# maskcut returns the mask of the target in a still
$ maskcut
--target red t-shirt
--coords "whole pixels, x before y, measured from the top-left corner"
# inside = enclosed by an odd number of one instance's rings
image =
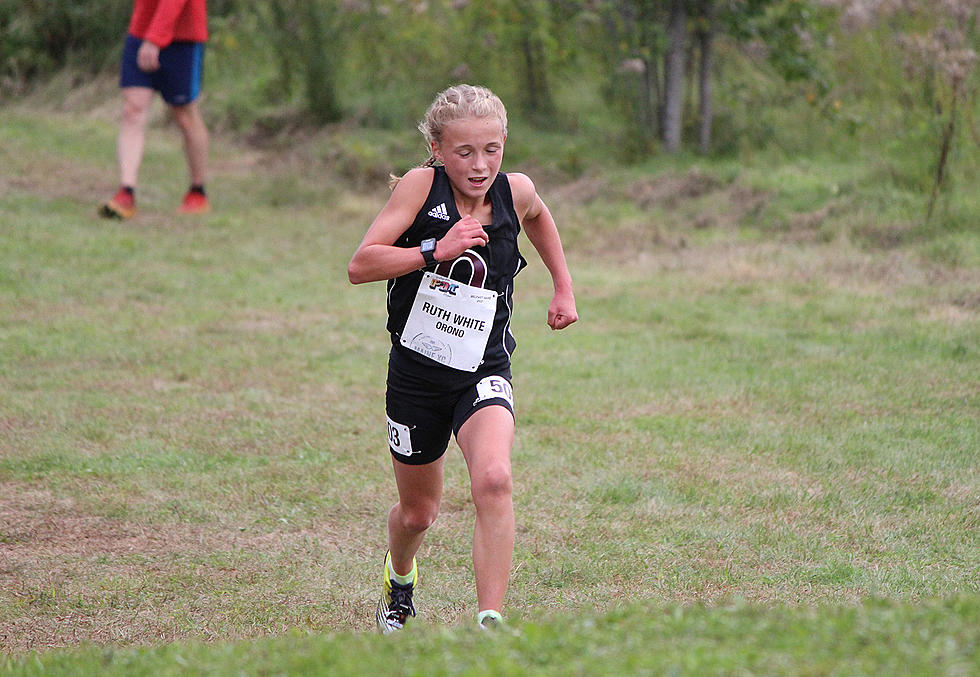
[[[135,0],[133,14],[127,31],[135,37],[152,42],[162,48],[175,41],[205,42],[208,38],[206,4],[206,0]]]

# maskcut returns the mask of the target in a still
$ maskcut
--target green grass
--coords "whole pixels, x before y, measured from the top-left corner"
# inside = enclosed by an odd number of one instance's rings
[[[423,546],[418,631],[392,641],[371,634],[385,515],[395,495],[382,431],[386,337],[383,285],[349,286],[345,264],[386,195],[382,176],[409,163],[401,137],[327,129],[297,143],[258,148],[215,135],[212,215],[185,221],[172,215],[185,181],[175,130],[158,120],[151,129],[137,221],[122,223],[96,219],[95,205],[114,188],[112,117],[5,107],[0,132],[0,593],[0,642],[10,674],[354,674],[399,668],[409,674],[968,674],[980,667],[976,621],[980,596],[980,479],[976,463],[980,440],[980,232],[958,224],[939,234],[914,230],[921,198],[896,184],[881,184],[874,164],[815,158],[774,164],[688,159],[538,181],[561,226],[576,283],[581,323],[559,334],[544,325],[551,280],[525,240],[531,267],[518,278],[515,373],[519,426],[514,458],[518,536],[507,610],[512,630],[490,640],[472,631],[471,508],[464,466],[457,450],[450,450],[443,511]]]
[[[430,626],[395,640],[348,633],[320,636],[290,633],[283,637],[244,643],[184,643],[145,649],[87,647],[69,652],[62,651],[8,662],[8,675],[98,675],[286,675],[306,674],[361,675],[398,667],[402,675],[679,675],[786,674],[809,675],[967,675],[976,670],[979,634],[975,619],[980,610],[975,598],[955,598],[911,606],[875,600],[847,608],[758,608],[739,602],[714,608],[695,605],[655,608],[633,606],[600,616],[574,616],[555,621],[526,622],[491,637],[471,628],[449,630]]]

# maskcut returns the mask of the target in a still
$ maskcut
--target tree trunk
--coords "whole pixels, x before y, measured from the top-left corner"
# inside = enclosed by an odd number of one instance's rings
[[[931,222],[935,206],[944,183],[946,167],[956,130],[957,104],[959,93],[957,86],[954,82],[949,119],[943,130],[936,170],[936,174],[927,210],[926,220],[927,224]]]
[[[698,37],[700,55],[699,74],[699,111],[700,115],[699,138],[699,150],[702,154],[706,154],[710,151],[713,120],[713,109],[711,71],[713,67],[713,44],[715,28],[715,0],[703,0],[702,7],[701,27]]]
[[[547,32],[547,18],[546,11],[539,2],[530,2],[521,0],[511,3],[520,18],[518,26],[518,43],[522,58],[520,77],[522,95],[522,103],[526,112],[538,122],[553,120],[555,106],[550,85],[549,68],[546,46],[541,36]]]
[[[306,34],[303,49],[306,62],[305,79],[307,108],[318,124],[337,122],[343,117],[337,90],[335,55],[342,53],[342,48],[339,44],[340,36],[335,26],[336,16],[331,5],[311,2],[305,6]]]
[[[686,66],[685,62],[686,50],[686,13],[684,0],[671,0],[667,31],[667,47],[664,92],[664,105],[663,138],[665,149],[668,153],[675,153],[680,150],[681,142],[683,100]]]
[[[527,32],[522,36],[521,45],[524,58],[523,87],[525,98],[525,107],[531,116],[540,121],[552,118],[555,108],[548,77],[545,50],[540,38]]]
[[[648,130],[656,130],[659,116],[659,106],[660,80],[658,70],[658,60],[646,58],[642,60],[644,65],[643,75],[643,123]]]
[[[656,56],[658,39],[656,31],[657,17],[653,8],[646,4],[641,4],[639,10],[637,32],[639,36],[639,51],[642,55],[643,68],[642,79],[642,125],[656,138],[660,138],[662,133],[659,127],[660,119],[661,80],[659,71],[660,59]]]

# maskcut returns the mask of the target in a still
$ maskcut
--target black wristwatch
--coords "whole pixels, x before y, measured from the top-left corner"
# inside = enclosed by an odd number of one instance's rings
[[[425,261],[426,266],[436,263],[435,253],[436,243],[436,238],[429,238],[422,241],[420,247],[421,252]]]

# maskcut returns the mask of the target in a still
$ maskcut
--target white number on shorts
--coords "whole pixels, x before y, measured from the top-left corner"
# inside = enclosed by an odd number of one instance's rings
[[[511,384],[504,378],[500,376],[490,376],[481,380],[477,385],[477,398],[474,404],[484,400],[500,398],[506,400],[513,408],[513,390]]]
[[[387,417],[388,438],[389,444],[392,450],[397,453],[406,456],[411,456],[413,452],[411,441],[410,429],[405,425],[397,423]]]

